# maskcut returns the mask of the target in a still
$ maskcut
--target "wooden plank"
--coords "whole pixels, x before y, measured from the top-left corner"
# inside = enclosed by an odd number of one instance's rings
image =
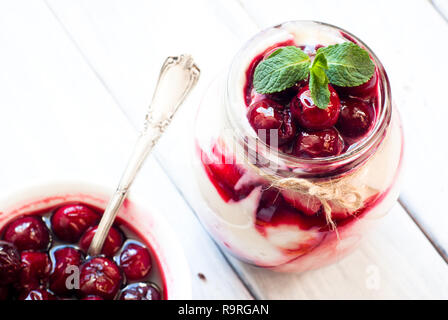
[[[84,180],[113,187],[118,180],[136,138],[136,132],[74,45],[48,8],[43,2],[31,1],[1,1],[0,6],[0,70],[0,84],[2,88],[0,95],[2,115],[0,119],[0,147],[3,152],[0,169],[0,192],[4,193],[35,180],[68,179]],[[247,299],[251,297],[224,257],[209,238],[179,193],[154,158],[150,158],[132,191],[142,194],[166,216],[183,244],[190,262],[194,298],[222,298]],[[197,277],[198,272],[207,276],[206,282]],[[146,103],[140,106],[144,113]]]
[[[179,4],[182,15],[175,14],[177,26],[182,25],[182,30],[169,24],[166,12],[157,5],[139,2],[126,5],[122,2],[114,2],[118,7],[105,13],[99,2],[82,2],[83,6],[62,4],[58,1],[49,1],[50,6],[63,23],[84,54],[92,63],[103,80],[112,90],[113,94],[119,96],[125,111],[133,119],[135,115],[132,105],[127,103],[135,97],[136,91],[127,92],[126,87],[140,87],[146,93],[139,82],[131,79],[144,79],[143,70],[150,71],[149,57],[156,56],[158,48],[153,48],[143,40],[154,36],[154,26],[163,31],[162,35],[157,35],[160,45],[167,48],[172,46],[171,40],[190,49],[189,45],[194,44],[193,53],[198,54],[197,59],[203,70],[203,76],[200,85],[187,104],[183,108],[158,149],[158,158],[195,210],[202,210],[203,203],[195,190],[190,164],[186,161],[191,153],[191,129],[193,125],[194,108],[200,101],[201,93],[208,81],[214,77],[229,61],[241,43],[246,40],[246,30],[253,30],[253,26],[239,6],[213,2],[213,8],[208,1],[197,11]],[[415,248],[425,251],[419,254],[427,256],[427,260],[413,258],[415,254],[412,249],[403,250],[399,263],[410,271],[395,279],[387,270],[400,271],[394,264],[400,265],[393,257],[398,249],[388,250],[380,232],[374,234],[372,240],[365,242],[360,250],[346,260],[360,269],[351,269],[357,276],[351,278],[345,275],[344,269],[331,266],[328,273],[324,269],[312,272],[326,279],[328,288],[321,290],[308,279],[310,273],[298,276],[284,275],[273,275],[264,271],[252,271],[244,264],[233,262],[258,298],[276,298],[280,297],[299,298],[347,296],[344,292],[344,287],[357,288],[354,295],[359,298],[420,296],[429,297],[446,297],[446,293],[432,278],[426,282],[424,275],[431,273],[434,265],[442,279],[447,279],[446,265],[401,208],[395,210],[396,220],[385,220],[386,232],[392,243],[412,243]],[[387,284],[376,293],[371,293],[363,285],[365,279],[361,277],[367,263],[380,266],[381,273],[387,280]],[[233,27],[222,28],[226,21],[222,19],[226,9],[232,13],[231,22],[236,16],[243,26],[242,18],[248,27],[241,29],[242,38],[233,37]],[[122,50],[123,43],[129,46],[126,50],[133,52],[145,52],[145,59],[140,60],[116,54],[114,50]],[[125,80],[113,69],[116,64],[121,65],[129,72]],[[216,8],[221,6],[225,9],[217,10],[222,24],[216,23]],[[281,277],[283,285],[292,279],[291,285],[279,286],[277,280]],[[334,277],[345,281],[335,281],[334,288],[329,284]],[[396,232],[396,226],[402,224],[405,231]],[[209,36],[209,29],[217,32],[213,38]],[[200,29],[204,20],[208,30]],[[152,14],[159,17],[157,21],[151,20]],[[304,278],[300,284],[293,279]],[[347,28],[358,34],[357,28]],[[405,283],[417,283],[406,288]],[[85,17],[96,17],[91,22]],[[131,34],[136,37],[131,40],[127,39]],[[412,264],[404,264],[409,258]],[[92,45],[96,37],[97,43]],[[130,77],[133,72],[136,76]],[[110,64],[103,62],[109,60]]]
[[[445,99],[445,83],[442,78],[448,71],[448,64],[439,62],[444,61],[448,47],[448,25],[434,9],[429,1],[422,0],[408,1],[392,1],[382,0],[365,2],[352,0],[340,1],[325,1],[283,0],[276,2],[266,2],[264,6],[260,6],[257,0],[242,0],[243,5],[260,29],[283,21],[305,19],[329,22],[352,32],[368,43],[383,62],[390,78],[394,100],[401,112],[405,134],[405,157],[404,176],[400,198],[402,202],[445,257],[448,249],[448,216],[442,200],[448,193],[448,188],[445,182],[448,178],[448,168],[441,163],[448,157],[446,145],[445,120],[448,116],[448,109],[443,107]],[[425,57],[424,62],[416,62],[419,54]]]

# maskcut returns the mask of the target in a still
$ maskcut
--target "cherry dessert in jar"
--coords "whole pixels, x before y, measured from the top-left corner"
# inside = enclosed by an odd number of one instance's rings
[[[196,118],[194,170],[199,191],[206,205],[198,213],[204,225],[219,244],[239,259],[254,265],[278,271],[299,272],[317,268],[335,262],[353,250],[366,232],[371,230],[378,219],[386,214],[397,200],[403,144],[401,125],[398,113],[392,103],[389,82],[382,64],[371,50],[358,38],[334,26],[317,22],[292,21],[264,30],[249,41],[235,57],[226,78],[217,79],[206,92]]]
[[[164,275],[157,254],[141,234],[131,224],[120,217],[117,218],[106,239],[101,254],[92,258],[86,254],[104,210],[91,204],[67,198],[66,203],[57,198],[49,198],[33,204],[27,204],[22,210],[24,214],[12,213],[10,219],[0,218],[0,300],[50,300],[69,299],[92,300],[160,300],[166,298],[166,287]],[[40,207],[39,203],[47,204],[44,209],[32,210],[33,206]],[[52,206],[51,202],[59,203]]]

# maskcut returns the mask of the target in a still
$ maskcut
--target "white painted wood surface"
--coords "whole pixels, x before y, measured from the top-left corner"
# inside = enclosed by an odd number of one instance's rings
[[[298,275],[284,275],[253,268],[224,256],[204,232],[192,210],[201,210],[201,202],[195,192],[189,163],[185,161],[191,151],[190,142],[193,112],[209,82],[224,69],[237,50],[258,28],[289,19],[310,19],[327,21],[348,29],[369,43],[384,62],[391,78],[395,100],[401,109],[406,129],[408,166],[402,200],[432,240],[445,249],[448,245],[447,239],[448,217],[443,215],[442,202],[428,199],[442,199],[447,190],[442,178],[448,176],[443,164],[445,149],[436,147],[443,142],[443,120],[447,117],[441,81],[420,81],[430,74],[438,78],[447,73],[440,70],[448,65],[439,64],[448,45],[448,25],[426,0],[401,1],[285,1],[265,2],[248,0],[142,1],[79,0],[15,1],[0,1],[0,75],[1,89],[0,145],[5,152],[2,160],[0,188],[3,192],[30,179],[54,177],[76,177],[109,184],[116,182],[150,98],[161,63],[165,56],[185,52],[191,52],[202,69],[202,78],[197,89],[185,104],[138,179],[135,192],[147,194],[167,217],[183,242],[192,271],[195,298],[299,298],[309,299],[338,298],[448,298],[448,266],[401,206],[397,205],[375,233],[369,237],[353,255],[330,267]],[[417,64],[414,57],[416,38],[428,58]],[[372,277],[379,276],[379,286],[370,284]],[[196,277],[199,272],[206,276],[207,282]]]

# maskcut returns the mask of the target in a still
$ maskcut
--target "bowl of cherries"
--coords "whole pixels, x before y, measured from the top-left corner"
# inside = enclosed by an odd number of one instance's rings
[[[191,298],[191,284],[189,268],[180,244],[166,221],[143,201],[135,202],[132,196],[126,199],[105,241],[101,254],[93,257],[88,256],[87,252],[112,190],[87,183],[71,182],[56,182],[29,187],[14,193],[0,202],[0,300],[148,300],[187,299]]]

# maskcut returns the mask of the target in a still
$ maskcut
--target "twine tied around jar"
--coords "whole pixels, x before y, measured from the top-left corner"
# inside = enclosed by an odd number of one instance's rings
[[[336,224],[333,220],[332,215],[332,206],[347,210],[351,214],[363,207],[364,201],[363,196],[355,182],[360,180],[360,176],[364,175],[364,170],[360,169],[356,169],[351,172],[347,173],[342,177],[320,182],[292,176],[288,177],[280,177],[274,174],[266,172],[262,167],[253,162],[254,156],[249,151],[238,148],[236,150],[237,157],[242,157],[244,163],[248,166],[259,176],[269,184],[269,188],[273,187],[280,190],[297,192],[306,196],[314,197],[320,201],[324,212],[327,224],[331,231],[335,231],[339,239],[339,235]]]
[[[302,194],[315,197],[321,202],[325,214],[326,220],[331,230],[337,231],[336,226],[332,218],[332,210],[329,202],[341,208],[346,209],[351,212],[360,209],[364,203],[361,195],[353,185],[349,181],[353,180],[347,176],[337,181],[331,181],[318,183],[314,183],[306,179],[293,177],[283,178],[277,178],[269,175],[269,179],[271,186],[282,190],[287,190],[301,193]]]
[[[323,182],[313,182],[308,179],[293,177],[280,177],[267,173],[261,168],[256,165],[247,162],[252,169],[260,176],[269,182],[269,187],[273,187],[281,190],[297,192],[307,196],[315,197],[321,202],[323,210],[325,214],[326,221],[331,230],[336,232],[338,239],[339,236],[336,225],[332,218],[332,209],[330,203],[338,208],[345,209],[351,213],[359,209],[363,206],[363,198],[357,187],[353,183],[357,178],[361,170],[357,170],[352,173],[347,174],[343,177]]]

